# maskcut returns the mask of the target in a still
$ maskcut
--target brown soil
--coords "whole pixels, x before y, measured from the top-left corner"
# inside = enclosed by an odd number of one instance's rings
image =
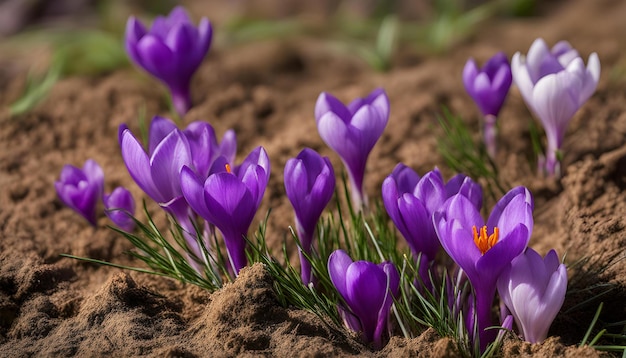
[[[554,4],[542,18],[496,20],[483,27],[476,36],[441,57],[400,56],[392,72],[375,74],[357,59],[331,52],[321,41],[309,39],[263,42],[233,48],[212,50],[193,82],[194,108],[183,118],[185,123],[200,119],[210,121],[220,136],[228,127],[236,130],[242,154],[262,144],[272,160],[273,172],[259,217],[272,207],[268,237],[271,245],[278,248],[294,218],[283,192],[282,167],[306,145],[330,157],[339,169],[339,159],[318,137],[312,110],[319,92],[328,91],[345,100],[365,95],[375,87],[385,87],[393,108],[388,128],[370,156],[365,187],[371,197],[379,195],[382,181],[400,160],[422,174],[438,165],[447,178],[452,175],[436,150],[436,114],[443,104],[463,116],[473,128],[478,128],[478,113],[461,84],[461,70],[470,55],[481,63],[500,49],[508,54],[526,50],[537,36],[551,43],[566,38],[585,56],[596,50],[604,67],[597,92],[571,122],[564,145],[564,176],[560,181],[539,179],[527,160],[532,157],[528,126],[530,115],[517,90],[513,90],[500,118],[499,166],[506,183],[529,186],[536,199],[535,228],[530,245],[542,253],[554,247],[571,264],[586,257],[585,262],[570,269],[572,288],[546,342],[536,346],[509,339],[503,350],[504,356],[592,356],[599,353],[589,348],[576,348],[601,300],[605,303],[601,322],[626,320],[626,261],[622,259],[626,240],[626,56],[622,50],[626,47],[626,2],[614,0],[577,0]],[[373,352],[342,332],[331,331],[311,313],[279,306],[271,290],[271,280],[259,264],[245,270],[236,282],[213,294],[166,279],[60,258],[62,252],[137,266],[124,252],[132,247],[125,239],[105,227],[109,221],[101,214],[97,230],[59,202],[53,187],[64,163],[79,165],[93,157],[104,168],[107,192],[119,184],[129,187],[137,199],[143,196],[126,171],[117,142],[117,127],[125,122],[136,132],[138,109],[145,105],[147,115],[168,115],[163,93],[153,80],[130,68],[99,78],[69,78],[57,83],[48,98],[32,112],[16,117],[0,114],[0,356],[153,356],[188,357],[248,355],[287,356],[418,356],[453,357],[459,355],[450,339],[441,339],[430,329],[412,341],[394,336],[382,352]],[[0,104],[7,105],[18,97],[25,83],[25,65],[8,56],[0,57]],[[581,305],[589,298],[610,289],[604,296]]]

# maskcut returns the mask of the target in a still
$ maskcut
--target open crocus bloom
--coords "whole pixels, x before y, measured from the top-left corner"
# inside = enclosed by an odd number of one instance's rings
[[[521,93],[527,105],[540,120],[545,130],[547,138],[547,150],[543,169],[550,175],[558,174],[559,170],[557,157],[557,153],[560,149],[567,126],[578,109],[586,102],[596,89],[600,75],[600,62],[596,52],[590,55],[586,66],[576,50],[566,41],[559,42],[550,50],[542,39],[537,39],[532,44],[526,56],[516,52],[512,60],[512,70],[513,78]]]
[[[363,182],[368,155],[380,137],[388,121],[389,115],[389,101],[383,89],[377,89],[365,98],[357,98],[346,106],[333,96],[324,92],[320,94],[316,103],[315,112],[319,134],[326,144],[340,156],[348,171],[349,179],[351,183],[352,199],[357,210],[366,204],[363,189]]]
[[[240,166],[233,168],[221,157],[214,163],[224,163],[220,169],[214,164],[211,174],[205,180],[197,175],[191,168],[185,166],[180,174],[181,188],[185,198],[191,207],[196,213],[219,229],[223,236],[234,274],[238,273],[247,264],[245,239],[250,225],[259,206],[269,180],[270,170],[269,158],[261,146],[252,151]]]
[[[339,307],[347,327],[357,332],[361,332],[364,339],[367,343],[373,343],[375,350],[383,347],[383,334],[386,334],[390,309],[393,302],[393,298],[399,296],[399,273],[393,264],[389,262],[384,262],[378,265],[367,261],[353,261],[344,250],[336,250],[329,256],[328,269],[331,281],[347,305],[348,311]]]
[[[476,301],[475,308],[481,350],[495,337],[495,331],[485,331],[491,324],[491,308],[496,289],[496,280],[505,267],[526,249],[533,227],[532,209],[534,204],[530,193],[525,187],[518,187],[511,190],[498,201],[486,223],[473,203],[463,195],[455,195],[448,199],[441,210],[433,214],[433,220],[438,237],[444,249],[466,274],[473,288]]]
[[[184,115],[191,106],[191,98],[189,92],[191,79],[210,47],[212,35],[212,28],[210,23],[206,18],[202,18],[197,28],[193,25],[186,11],[181,7],[175,7],[167,17],[157,17],[148,31],[141,22],[131,16],[127,22],[125,38],[126,51],[133,62],[163,82],[170,90],[174,106],[179,115]]]
[[[540,255],[529,247],[525,253],[515,258],[499,277],[497,284],[499,294],[506,306],[511,312],[525,340],[532,343],[539,343],[546,339],[550,326],[564,302],[568,279],[565,265],[560,263],[556,253],[553,249],[542,259]]]
[[[105,209],[105,213],[111,220],[114,224],[123,230],[129,232],[133,230],[135,226],[135,221],[132,219],[135,212],[135,201],[130,192],[125,187],[118,187],[113,190],[112,194],[104,195],[103,200]]]
[[[296,217],[296,226],[302,249],[305,253],[310,254],[312,246],[315,228],[324,209],[332,197],[335,187],[335,178],[334,171],[329,159],[321,156],[312,149],[304,148],[296,158],[292,158],[287,161],[284,172],[284,182],[286,193],[294,209]],[[301,275],[304,284],[312,283],[311,265],[300,250]]]
[[[477,210],[481,210],[482,202],[482,190],[480,185],[460,173],[445,184],[442,176],[437,168],[421,177],[415,171],[400,162],[382,184],[383,203],[390,217],[400,232],[407,241],[414,255],[422,254],[422,259],[427,262],[434,259],[441,245],[435,231],[431,217],[434,212],[441,209],[446,199],[453,195],[459,194],[463,195],[471,201]]]
[[[85,218],[91,225],[96,226],[96,207],[103,193],[104,181],[104,175],[100,166],[94,160],[90,159],[85,162],[82,170],[72,165],[65,165],[61,172],[59,180],[55,182],[55,188],[59,197],[64,204],[71,208]]]

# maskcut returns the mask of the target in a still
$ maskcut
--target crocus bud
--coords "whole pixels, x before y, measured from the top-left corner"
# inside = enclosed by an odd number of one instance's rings
[[[493,158],[496,154],[496,118],[507,96],[512,80],[511,69],[507,57],[503,53],[499,53],[494,56],[479,70],[474,60],[470,58],[466,64],[463,73],[463,79],[464,85],[467,91],[481,111],[484,117],[484,138],[485,146],[489,155]]]
[[[565,265],[560,263],[556,253],[553,249],[542,259],[540,255],[529,247],[525,253],[514,259],[511,263],[502,273],[497,282],[498,291],[501,298],[514,317],[521,334],[527,342],[539,343],[546,339],[551,324],[563,304],[566,292],[568,279]]]
[[[104,179],[104,175],[100,166],[94,160],[90,159],[85,162],[82,170],[72,165],[65,165],[61,172],[59,181],[55,181],[55,188],[60,199],[63,203],[84,217],[91,225],[96,226],[96,209],[98,202],[103,195]]]
[[[484,116],[497,116],[505,100],[512,82],[512,76],[509,62],[505,54],[500,52],[487,61],[485,65],[479,70],[474,59],[470,58],[466,64],[463,73],[463,82],[467,91],[479,108]]]
[[[148,31],[141,22],[134,17],[130,17],[126,25],[125,44],[127,52],[133,62],[164,83],[170,90],[174,106],[179,115],[183,115],[191,108],[190,85],[191,79],[210,47],[212,35],[212,28],[210,23],[206,18],[202,18],[197,28],[193,25],[186,11],[181,7],[175,7],[167,17],[157,17]]]
[[[329,274],[332,282],[348,307],[340,307],[339,311],[343,316],[347,327],[362,334],[364,341],[368,343],[373,343],[375,349],[382,348],[384,335],[387,334],[388,319],[393,299],[399,295],[399,284],[400,278],[397,270],[391,262],[384,262],[378,265],[367,261],[353,261],[344,250],[336,250],[329,256],[328,265]]]
[[[181,189],[186,200],[194,211],[199,215],[219,229],[223,236],[234,275],[247,265],[245,237],[247,233],[265,191],[269,179],[270,171],[269,159],[263,147],[257,147],[244,161],[240,166],[232,168],[230,164],[225,164],[220,171],[213,170],[206,180],[200,177],[191,169],[187,166],[183,167],[180,176]]]
[[[517,52],[512,59],[512,71],[514,82],[518,87],[527,105],[541,121],[547,136],[547,146],[543,171],[549,175],[560,175],[560,167],[557,154],[560,149],[567,126],[574,115],[593,93],[597,86],[600,75],[600,62],[596,52],[590,55],[586,66],[576,50],[566,41],[559,42],[550,50],[542,39],[536,39],[530,48],[527,57]]]
[[[332,197],[335,187],[335,178],[334,171],[329,159],[321,156],[312,149],[304,148],[296,158],[292,158],[287,161],[284,172],[284,183],[287,196],[294,208],[296,219],[296,227],[301,246],[300,250],[301,276],[304,284],[312,283],[311,264],[303,254],[302,249],[307,254],[311,254],[315,228],[322,212]]]
[[[130,192],[125,187],[116,187],[111,194],[105,195],[104,194],[103,201],[105,209],[105,213],[114,224],[123,230],[129,232],[133,230],[135,226],[135,222],[133,219],[135,212],[135,201]]]
[[[323,92],[318,98],[315,109],[315,115],[319,133],[324,142],[340,156],[347,169],[352,191],[352,200],[357,210],[367,204],[363,189],[363,183],[368,155],[380,137],[388,121],[389,115],[389,101],[383,89],[377,89],[365,98],[357,98],[346,106],[330,94]]]

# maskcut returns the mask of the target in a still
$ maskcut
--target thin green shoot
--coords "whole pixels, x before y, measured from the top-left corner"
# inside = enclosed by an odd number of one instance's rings
[[[604,302],[601,302],[598,307],[594,316],[580,344],[578,345],[581,347],[588,344],[587,343],[587,342],[598,320],[603,307]]]
[[[475,180],[484,179],[487,191],[494,201],[506,192],[507,185],[501,182],[496,164],[491,159],[482,143],[476,144],[473,139],[470,131],[460,117],[452,115],[448,109],[444,107],[443,114],[437,116],[437,120],[444,132],[444,135],[438,139],[437,148],[448,166],[457,172],[467,174]]]

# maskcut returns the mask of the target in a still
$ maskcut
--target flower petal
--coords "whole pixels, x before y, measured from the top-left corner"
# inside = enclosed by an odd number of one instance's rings
[[[350,121],[351,115],[349,111],[344,104],[335,97],[328,93],[322,92],[319,96],[316,103],[315,110],[315,116],[319,126],[319,122],[323,117],[329,113],[333,113],[337,118],[346,124]]]
[[[150,160],[142,147],[132,134],[129,129],[125,129],[122,133],[121,138],[121,152],[122,156],[130,175],[140,188],[154,200],[158,202],[162,202],[167,201],[154,184],[151,173]]]
[[[208,221],[212,214],[210,214],[205,200],[204,189],[204,184],[201,179],[188,166],[184,165],[181,170],[180,177],[180,185],[182,193],[192,210],[196,212],[201,217]],[[211,223],[215,225],[212,221]]]
[[[349,267],[353,262],[349,255],[343,250],[336,250],[330,254],[328,261],[328,270],[330,278],[333,284],[339,293],[350,306],[350,304],[348,297],[346,282],[346,273]]]
[[[516,227],[520,223],[524,225],[528,230],[528,234],[532,233],[533,225],[533,220],[532,213],[534,206],[533,196],[527,188],[521,186],[512,189],[500,199],[493,209],[486,225],[490,228],[498,227],[500,231],[500,238],[504,237]]]
[[[148,143],[149,149],[148,153],[152,154],[159,143],[169,134],[177,128],[175,124],[170,120],[164,117],[158,116],[154,116],[151,122],[149,130],[149,134]]]

